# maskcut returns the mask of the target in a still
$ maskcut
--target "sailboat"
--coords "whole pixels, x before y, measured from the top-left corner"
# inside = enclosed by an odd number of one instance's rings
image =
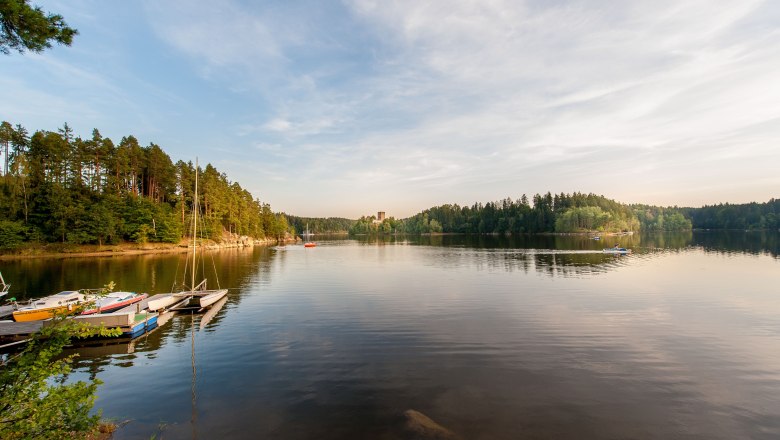
[[[304,243],[304,247],[310,248],[311,247],[315,247],[316,243],[312,241],[307,241]],[[307,222],[306,229],[306,230],[303,236],[305,240],[308,240],[311,234],[310,233],[308,228],[308,224]]]
[[[207,279],[204,277],[196,286],[197,252],[197,229],[199,208],[198,191],[198,163],[196,158],[195,175],[195,189],[193,206],[192,239],[192,254],[191,283],[189,288],[186,287],[180,291],[171,293],[160,298],[148,301],[148,306],[150,310],[161,310],[181,308],[193,308],[202,309],[207,308],[226,296],[228,289],[208,289],[207,284]]]

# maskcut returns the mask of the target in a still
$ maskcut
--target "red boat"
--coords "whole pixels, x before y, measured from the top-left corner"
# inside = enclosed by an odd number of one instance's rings
[[[315,247],[316,245],[316,243],[312,242],[308,242],[304,244],[304,247],[310,248],[311,247]]]
[[[147,293],[139,294],[132,292],[111,292],[106,296],[95,300],[94,308],[82,312],[82,315],[86,315],[98,313],[109,313],[120,309],[143,300],[149,295]]]

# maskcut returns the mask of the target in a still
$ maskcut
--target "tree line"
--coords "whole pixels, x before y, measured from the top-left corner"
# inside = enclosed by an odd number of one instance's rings
[[[418,233],[440,233],[509,234],[594,231],[613,232],[639,230],[640,224],[631,207],[597,195],[577,193],[569,194],[536,194],[530,199],[524,194],[518,199],[506,198],[497,202],[476,203],[471,206],[460,206],[456,204],[448,204],[427,209],[409,218],[401,220],[389,218],[382,222],[374,222],[374,217],[365,217],[358,220],[351,230],[354,234],[375,232]]]
[[[680,212],[691,220],[695,228],[706,229],[780,230],[780,200],[773,198],[764,203],[731,204],[727,203],[697,208],[681,208]]]
[[[396,233],[460,233],[483,234],[561,233],[592,232],[675,231],[698,229],[764,229],[777,230],[780,226],[780,201],[773,199],[766,203],[752,203],[739,205],[727,204],[697,208],[662,207],[640,204],[623,204],[600,195],[575,192],[571,194],[553,194],[549,192],[543,195],[537,194],[530,199],[525,195],[515,200],[508,198],[499,201],[463,206],[448,204],[427,209],[409,218],[400,220],[388,218],[379,223],[373,216],[360,217],[349,229],[351,234]]]
[[[124,136],[117,144],[94,128],[91,138],[81,138],[66,124],[56,131],[39,130],[30,135],[24,127],[3,121],[0,125],[0,153],[3,157],[0,181],[0,248],[13,248],[25,242],[88,244],[112,244],[122,242],[179,242],[188,230],[195,191],[195,167],[191,161],[172,161],[159,145],[141,146],[134,136]],[[210,164],[199,168],[199,203],[203,210],[203,224],[208,237],[219,241],[224,231],[256,238],[281,237],[288,231],[287,217],[272,212],[270,208]]]
[[[302,217],[285,214],[286,219],[292,230],[298,233],[303,233],[308,229],[311,234],[343,233],[350,230],[355,221],[350,219],[334,217],[323,218],[307,217]]]

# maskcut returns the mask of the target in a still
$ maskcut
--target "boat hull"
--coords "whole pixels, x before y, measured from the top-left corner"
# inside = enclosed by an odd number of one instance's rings
[[[148,309],[151,311],[155,311],[159,310],[164,309],[180,301],[181,301],[181,297],[175,294],[171,294],[164,297],[153,300],[150,300],[147,304]]]
[[[69,306],[62,306],[58,307],[55,307],[39,309],[21,310],[14,311],[12,314],[14,321],[21,322],[26,322],[44,320],[52,318],[57,314],[69,314],[74,312],[73,307]]]
[[[199,304],[201,308],[204,308],[210,306],[218,301],[222,298],[225,297],[228,291],[227,289],[222,289],[203,296],[199,297]]]
[[[85,311],[81,315],[86,315],[98,313],[110,313],[121,309],[129,305],[139,302],[148,297],[148,294],[144,294],[133,298],[101,307]]]

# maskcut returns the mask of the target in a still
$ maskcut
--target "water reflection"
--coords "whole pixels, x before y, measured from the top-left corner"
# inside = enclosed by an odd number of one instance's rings
[[[2,261],[1,267],[5,278],[12,284],[10,295],[20,300],[44,296],[64,290],[101,287],[111,281],[115,283],[115,290],[154,293],[168,292],[176,282],[180,283],[183,272],[185,254],[150,254],[145,255],[102,257],[37,258]],[[268,269],[268,263],[275,251],[267,246],[243,249],[234,249],[206,252],[207,257],[212,254],[217,260],[217,275],[221,285],[232,287],[238,286],[263,276]]]
[[[202,315],[180,315],[126,349],[82,355],[76,373],[103,379],[97,404],[109,418],[132,419],[114,438],[150,438],[164,424],[163,438],[190,438],[194,409],[200,438],[358,438],[405,439],[403,411],[417,409],[467,439],[557,438],[776,438],[780,432],[780,298],[775,292],[780,276],[769,236],[738,251],[739,239],[727,238],[705,245],[712,238],[693,233],[676,236],[628,236],[615,238],[637,252],[627,257],[601,254],[600,249],[612,242],[597,242],[584,237],[394,237],[359,240],[319,240],[317,249],[289,246],[223,254],[218,263],[222,284],[232,287],[223,308],[209,321]],[[197,376],[192,375],[191,358],[193,340],[197,357]],[[172,261],[157,270],[158,280],[175,267]],[[137,267],[139,283],[147,278],[148,268]],[[192,389],[197,389],[197,407],[192,403]]]
[[[606,247],[618,246],[633,249],[635,253],[645,253],[657,251],[677,251],[692,247],[701,248],[709,252],[766,254],[776,257],[780,256],[780,233],[776,231],[698,231],[650,232],[620,235],[601,235],[599,240],[594,240],[592,235],[485,235],[364,236],[356,238],[359,242],[369,244],[407,244],[442,247],[464,247],[472,249],[540,249],[582,251],[598,251]]]

